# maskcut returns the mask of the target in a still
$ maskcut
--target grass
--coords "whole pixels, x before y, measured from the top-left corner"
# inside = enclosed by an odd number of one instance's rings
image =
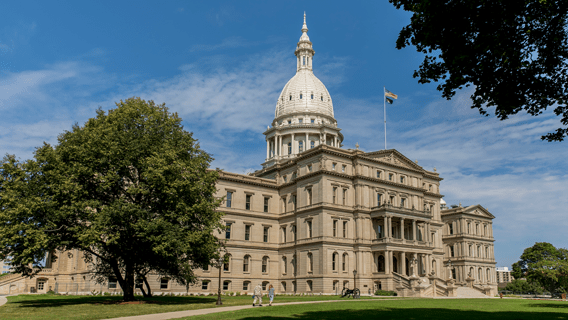
[[[568,319],[568,302],[555,301],[512,299],[404,299],[400,300],[392,300],[345,302],[266,307],[219,313],[182,319],[200,320],[227,319],[267,319],[271,320],[284,319],[302,320],[307,319],[345,320],[368,319],[415,319],[476,320],[494,319],[505,320],[519,320]]]
[[[7,297],[8,303],[0,308],[0,319],[40,319],[44,320],[57,319],[100,319],[177,311],[210,308],[216,308],[217,296],[191,297],[162,296],[145,299],[139,296],[139,300],[148,302],[144,304],[119,304],[122,298],[121,296],[67,296],[43,294],[41,295],[23,295]],[[277,296],[276,299],[280,302],[331,300],[340,300],[338,296]],[[247,305],[252,304],[252,296],[241,296],[237,297],[223,297],[223,306]]]

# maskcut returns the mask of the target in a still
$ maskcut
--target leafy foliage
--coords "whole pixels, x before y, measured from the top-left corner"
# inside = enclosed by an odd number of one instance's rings
[[[523,293],[542,294],[544,289],[540,286],[534,283],[529,283],[528,281],[520,279],[516,279],[506,285],[505,290],[509,291],[513,291],[515,293]]]
[[[525,249],[518,262],[514,263],[511,275],[517,279],[522,278],[526,278],[529,282],[537,284],[545,288],[545,290],[553,293],[560,293],[565,292],[568,288],[568,250],[561,248],[557,249],[550,243],[543,242],[537,243],[532,247]]]
[[[414,0],[389,0],[398,9],[402,8],[413,13],[410,24],[401,30],[396,45],[398,49],[411,45],[426,56],[419,69],[414,72],[414,77],[419,79],[419,83],[428,83],[432,81],[443,81],[437,87],[444,98],[451,99],[458,89],[472,85],[476,88],[471,96],[472,108],[477,108],[481,114],[488,115],[488,107],[495,107],[495,116],[502,121],[522,110],[536,117],[549,107],[554,107],[554,113],[561,118],[562,127],[540,138],[550,141],[562,141],[568,134],[568,85],[568,37],[567,32],[568,2],[563,0],[531,0],[509,1],[462,0],[442,1]]]
[[[77,125],[59,136],[57,146],[46,144],[36,150],[33,160],[18,162],[14,156],[5,157],[0,169],[0,258],[11,255],[13,270],[32,277],[45,266],[41,263],[47,253],[63,250],[79,249],[85,253],[85,258],[95,269],[99,281],[105,281],[110,275],[116,277],[124,293],[125,300],[133,300],[134,277],[153,271],[184,284],[195,281],[192,269],[209,265],[211,260],[216,259],[220,243],[213,233],[221,230],[221,214],[215,210],[221,202],[214,197],[217,172],[208,169],[212,157],[200,149],[192,134],[185,131],[177,114],[170,114],[164,104],[159,105],[136,98],[117,103],[117,108],[106,113],[101,109],[81,127]]]

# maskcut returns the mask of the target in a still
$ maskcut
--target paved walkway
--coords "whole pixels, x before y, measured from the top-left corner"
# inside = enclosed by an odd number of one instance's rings
[[[244,306],[237,306],[223,307],[182,311],[163,313],[143,315],[127,317],[114,318],[111,320],[160,320],[173,319],[191,316],[201,315],[215,313],[230,311],[236,311],[246,309],[253,308],[252,305],[246,305]],[[273,303],[273,306],[290,305],[304,304],[325,303],[336,302],[339,300],[326,300],[324,301],[312,301],[300,302],[278,303]],[[362,299],[357,300],[340,300],[343,301],[349,301],[356,302],[361,301],[384,300],[384,299]],[[270,308],[268,304],[264,304],[262,308]],[[253,307],[256,308],[261,308],[259,307]]]
[[[0,306],[1,306],[7,303],[7,299],[6,296],[0,296]]]

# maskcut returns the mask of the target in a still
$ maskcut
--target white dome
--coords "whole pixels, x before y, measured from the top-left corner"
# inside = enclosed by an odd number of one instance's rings
[[[442,199],[444,198],[440,199],[440,205],[446,205],[446,202]]]
[[[290,79],[283,89],[279,97],[276,107],[275,117],[297,113],[311,113],[334,117],[333,106],[330,95],[324,84],[315,76],[311,70],[305,69],[300,69],[293,78]]]

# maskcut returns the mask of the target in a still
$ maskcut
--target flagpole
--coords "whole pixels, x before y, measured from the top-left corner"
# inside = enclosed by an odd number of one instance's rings
[[[385,151],[387,148],[387,142],[386,119],[386,88],[384,85],[383,89],[384,89],[383,95],[384,109],[384,128],[385,146]]]

